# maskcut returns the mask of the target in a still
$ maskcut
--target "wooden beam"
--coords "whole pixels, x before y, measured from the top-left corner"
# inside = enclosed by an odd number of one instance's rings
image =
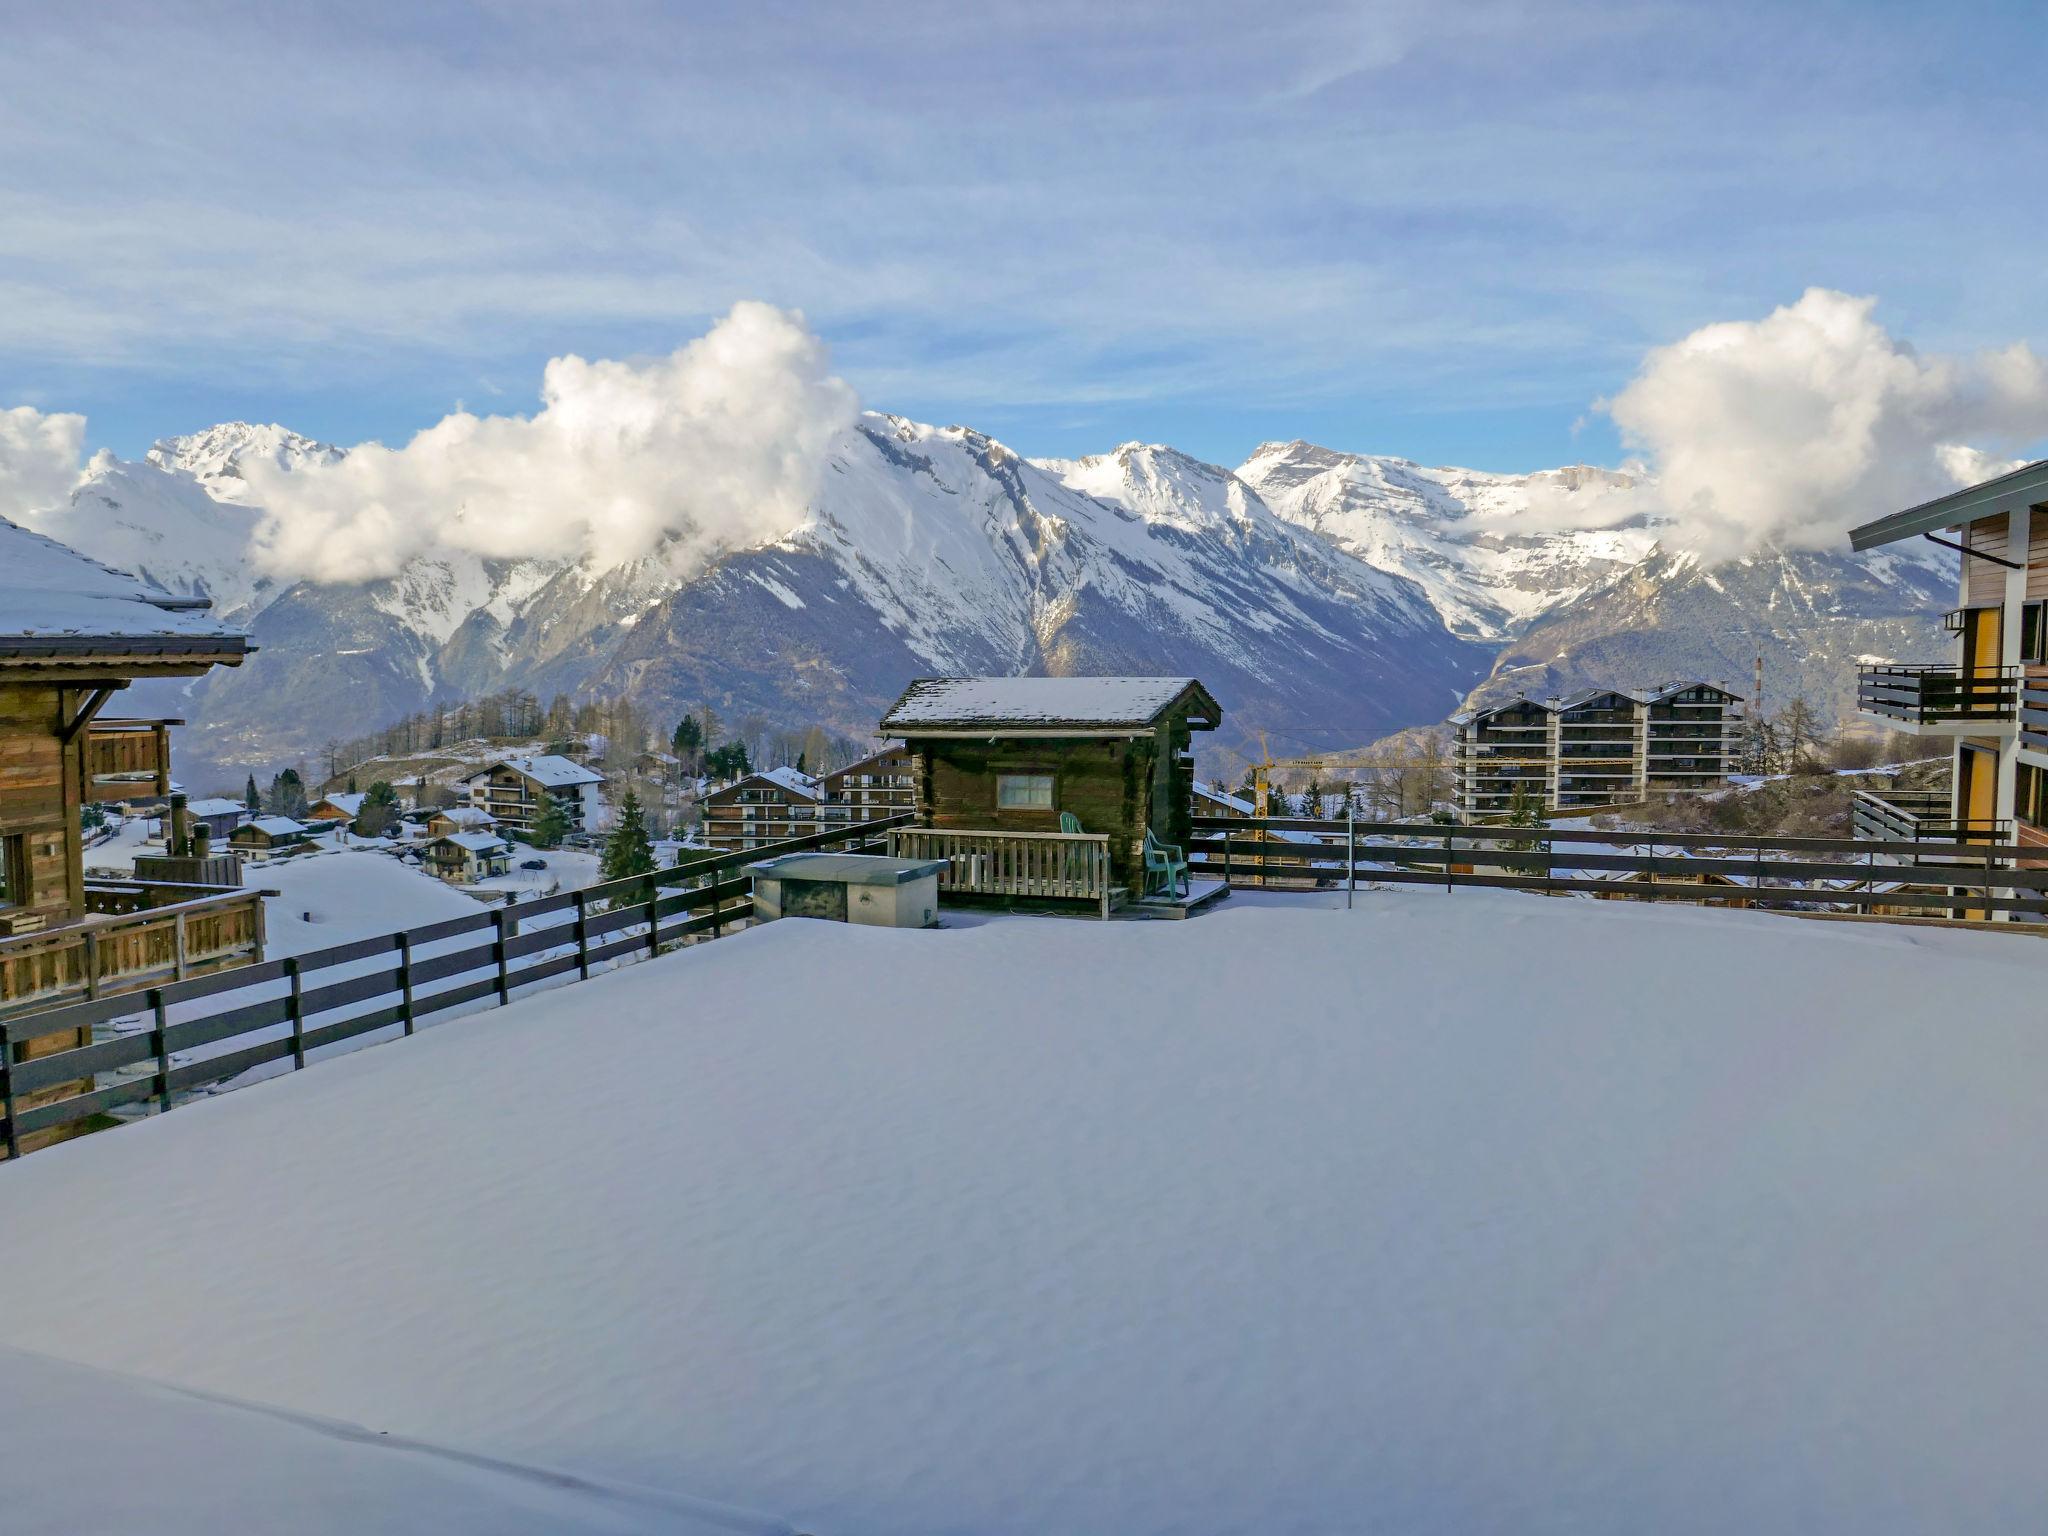
[[[84,730],[99,713],[120,685],[100,685],[91,693],[68,724],[63,727],[60,733],[60,742],[67,748],[74,744]]]

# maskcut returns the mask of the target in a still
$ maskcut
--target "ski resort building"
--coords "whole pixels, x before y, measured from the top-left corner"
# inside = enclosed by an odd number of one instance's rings
[[[1953,755],[1951,791],[1945,808],[1865,796],[1859,805],[1858,829],[1938,843],[2014,843],[2041,848],[2048,863],[2048,459],[1855,528],[1849,536],[1853,550],[1871,550],[1910,538],[1925,538],[1961,551],[1957,606],[1945,619],[1954,647],[1946,660],[1868,666],[1859,675],[1860,712],[1894,729],[1948,744]]]
[[[824,795],[817,781],[787,766],[749,774],[701,798],[702,827],[708,846],[724,851],[749,851],[773,842],[818,832],[824,811]]]
[[[561,808],[573,832],[596,832],[602,823],[604,774],[564,756],[548,754],[508,756],[455,781],[466,788],[471,806],[491,813],[500,825],[512,831],[527,831],[540,814],[541,806],[550,799]]]
[[[263,935],[260,892],[154,880],[87,880],[83,869],[82,807],[171,793],[168,721],[107,719],[101,712],[114,695],[139,678],[196,678],[215,666],[238,666],[249,650],[244,636],[207,616],[205,600],[176,598],[5,520],[0,520],[0,1017],[8,1018],[260,959]],[[90,1089],[90,1082],[43,1083],[33,1072],[36,1058],[88,1044],[88,1030],[68,1029],[49,1034],[16,1033],[5,1078],[24,1150],[67,1132],[33,1128],[36,1107]]]
[[[1454,716],[1453,793],[1460,816],[1482,818],[1509,814],[1519,802],[1541,812],[1565,812],[1640,802],[1654,792],[1707,790],[1725,782],[1733,767],[1740,697],[1715,684],[1685,680],[1646,690],[1591,688],[1566,697],[1538,701],[1525,699]]]
[[[910,751],[900,743],[896,743],[824,775],[820,781],[827,820],[858,822],[916,809],[916,783]]]
[[[1046,846],[1057,839],[1083,839],[1099,851],[1105,868],[1087,878],[1131,894],[1144,889],[1147,840],[1182,848],[1188,843],[1194,775],[1191,732],[1216,729],[1222,708],[1197,679],[1186,677],[920,678],[884,714],[879,731],[904,741],[915,767],[919,821],[929,830],[978,834],[986,847],[970,848],[959,838],[961,869],[997,872],[1030,866],[1033,856],[1067,858],[1081,843],[1063,852]],[[1076,883],[1070,863],[1042,876],[1025,873],[1016,880]],[[926,838],[935,856],[954,857],[952,842]],[[972,874],[956,876],[949,890],[962,891]]]

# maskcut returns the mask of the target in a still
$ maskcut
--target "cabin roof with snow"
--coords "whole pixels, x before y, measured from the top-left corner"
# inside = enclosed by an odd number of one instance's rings
[[[784,767],[753,771],[704,797],[709,801],[720,802],[751,786],[770,785],[806,801],[819,801],[822,797],[822,790],[818,782],[790,767]]]
[[[360,814],[367,795],[362,792],[352,792],[326,795],[314,802],[312,810],[316,812],[323,807],[331,808],[345,816],[352,818]]]
[[[502,768],[509,768],[545,788],[558,789],[605,782],[603,774],[563,756],[553,754],[507,756],[461,777],[457,782],[466,783]]]
[[[247,815],[247,807],[243,801],[227,798],[207,798],[190,801],[186,808],[190,815],[203,818],[212,818],[230,815]]]
[[[256,832],[268,838],[278,838],[309,834],[311,829],[296,820],[281,816],[265,815],[249,818],[236,832]]]
[[[507,849],[509,845],[501,838],[491,833],[476,831],[463,831],[439,835],[429,840],[429,846],[446,844],[457,847],[474,854],[487,854]]]
[[[1199,681],[1190,677],[958,677],[916,679],[881,719],[881,734],[901,737],[1031,735],[1041,736],[1128,735],[1150,732],[1166,715],[1183,712],[1190,729],[1213,730],[1221,721],[1222,709]]]
[[[429,812],[426,820],[444,819],[457,828],[468,829],[482,829],[497,826],[497,818],[485,808],[470,806],[455,806]]]
[[[237,665],[249,649],[244,634],[207,614],[208,600],[176,597],[136,577],[121,573],[45,536],[0,517],[0,659],[59,660],[104,657],[136,658],[159,670],[195,670],[218,663]]]

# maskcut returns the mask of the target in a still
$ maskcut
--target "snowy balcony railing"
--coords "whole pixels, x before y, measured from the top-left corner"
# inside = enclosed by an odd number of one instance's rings
[[[2016,667],[1884,666],[1862,668],[1859,673],[1858,708],[1865,713],[1908,727],[1995,724],[2014,720],[2021,686]]]

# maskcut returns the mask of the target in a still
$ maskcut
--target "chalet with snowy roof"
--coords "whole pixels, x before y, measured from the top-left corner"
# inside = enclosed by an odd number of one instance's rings
[[[367,796],[360,792],[328,794],[313,803],[307,811],[306,821],[334,824],[352,824],[360,815]]]
[[[467,790],[470,806],[490,812],[507,831],[528,831],[539,816],[542,805],[550,800],[560,807],[572,831],[587,832],[598,830],[603,820],[603,773],[560,754],[510,756],[456,780]]]
[[[0,1152],[59,1138],[77,1125],[37,1114],[54,1100],[89,1090],[92,1084],[39,1082],[27,1063],[90,1041],[84,1027],[35,1033],[21,1015],[261,958],[260,893],[144,880],[88,881],[83,870],[82,806],[170,794],[169,720],[119,720],[102,714],[112,697],[137,678],[196,678],[216,666],[238,666],[250,649],[243,635],[208,616],[206,600],[176,597],[0,518],[0,1015],[15,1023],[10,1082],[14,1118],[0,1123]]]
[[[818,781],[788,766],[752,773],[704,796],[700,802],[704,837],[709,847],[727,851],[747,851],[781,840],[816,833],[823,818],[824,796]]]
[[[498,825],[497,818],[488,811],[477,807],[464,805],[449,807],[434,811],[425,818],[425,828],[429,836],[440,836],[461,832],[494,832]]]
[[[504,875],[509,871],[512,848],[506,840],[489,831],[455,831],[430,837],[422,846],[422,866],[445,882],[471,885],[480,880]]]
[[[1145,893],[1158,860],[1188,844],[1193,780],[1192,732],[1214,730],[1223,718],[1219,703],[1191,677],[1017,677],[1013,678],[931,678],[914,681],[882,718],[880,732],[905,742],[917,781],[919,820],[927,830],[995,833],[983,863],[956,877],[955,890],[978,869],[986,876],[1010,859],[1053,858],[1047,839],[1085,839],[1099,845],[1106,862],[1107,900]],[[1023,884],[1070,882],[1072,867],[1062,866],[1052,875],[1018,874]]]
[[[207,797],[189,801],[186,807],[190,833],[203,827],[210,841],[225,846],[232,833],[249,815],[246,805],[238,800],[221,797]],[[161,832],[169,832],[171,817],[160,818],[157,825]]]
[[[312,844],[316,829],[289,817],[265,815],[248,819],[229,836],[230,846],[250,857],[261,859],[297,851]]]

